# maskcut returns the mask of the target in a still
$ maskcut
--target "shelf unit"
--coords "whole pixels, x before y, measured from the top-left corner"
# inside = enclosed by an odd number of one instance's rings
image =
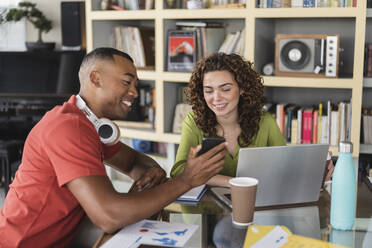
[[[255,1],[247,1],[246,8],[227,8],[190,10],[186,9],[169,9],[163,8],[164,1],[155,0],[155,9],[151,10],[123,11],[103,11],[98,9],[99,0],[87,0],[86,5],[86,19],[87,49],[89,53],[97,44],[94,39],[99,35],[106,37],[108,31],[94,27],[96,22],[109,22],[108,26],[113,23],[120,22],[138,23],[139,21],[150,22],[155,31],[155,70],[138,70],[140,80],[153,80],[156,90],[156,122],[154,130],[140,130],[121,127],[122,134],[126,137],[173,143],[179,143],[181,135],[171,133],[165,128],[172,120],[166,119],[165,104],[175,104],[168,101],[168,96],[164,86],[168,83],[183,84],[188,82],[191,73],[166,72],[166,26],[174,20],[218,20],[230,22],[237,22],[245,27],[245,57],[249,60],[254,61],[256,66],[261,66],[264,61],[259,61],[261,56],[259,43],[257,44],[258,36],[265,32],[260,26],[267,27],[270,33],[271,26],[284,26],[291,22],[301,21],[309,23],[318,22],[330,25],[329,33],[333,33],[332,28],[337,27],[342,31],[344,21],[350,28],[351,37],[345,37],[345,45],[350,57],[345,62],[351,63],[348,75],[337,78],[313,78],[264,76],[264,86],[273,87],[306,88],[316,88],[320,90],[326,90],[332,98],[332,90],[336,89],[347,90],[352,98],[351,140],[354,145],[353,157],[358,157],[360,149],[360,133],[363,86],[363,67],[364,47],[366,31],[366,0],[358,0],[357,7],[351,8],[293,8],[261,9],[255,7]],[[323,25],[318,25],[314,27],[310,26],[309,30],[319,30],[324,33]],[[332,154],[337,155],[337,147],[331,147]],[[372,12],[368,11],[368,17]],[[107,46],[111,45],[107,42]]]

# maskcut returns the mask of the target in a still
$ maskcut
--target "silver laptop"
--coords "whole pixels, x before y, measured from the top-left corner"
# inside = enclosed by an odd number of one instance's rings
[[[312,202],[318,201],[329,147],[329,144],[309,144],[307,145],[296,145],[250,148],[240,148],[236,176],[243,177],[253,177],[259,180],[256,198],[256,207],[281,205]],[[231,207],[231,201],[229,197],[229,189],[215,187],[211,189],[217,197]]]

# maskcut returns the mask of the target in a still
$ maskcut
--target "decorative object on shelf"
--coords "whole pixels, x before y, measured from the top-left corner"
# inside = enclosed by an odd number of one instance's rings
[[[171,9],[176,7],[175,6],[176,1],[174,0],[166,0],[165,3],[166,3],[166,7]]]
[[[182,124],[188,112],[192,111],[192,109],[191,105],[184,103],[180,103],[176,105],[176,106],[173,123],[173,133],[181,133],[182,129]]]
[[[191,0],[187,1],[187,8],[190,9],[200,9],[202,8],[202,4],[201,0]]]
[[[151,148],[151,142],[146,140],[134,139],[133,140],[133,147],[136,151],[144,153],[146,153],[150,152]]]
[[[100,4],[101,10],[109,10],[111,7],[111,0],[101,0]]]
[[[0,23],[6,21],[10,22],[11,21],[19,22],[24,16],[28,21],[32,23],[34,27],[38,30],[38,38],[37,42],[26,42],[26,46],[28,50],[53,50],[55,46],[55,42],[43,42],[42,37],[43,32],[48,33],[52,28],[52,21],[46,18],[44,14],[37,8],[35,3],[25,2],[27,1],[18,3],[18,8],[11,8],[6,15],[5,20],[0,19]]]
[[[269,76],[274,75],[275,71],[274,67],[274,63],[270,62],[272,63],[269,63],[263,66],[263,67],[262,71],[264,75]]]
[[[339,34],[277,34],[276,37],[275,62],[275,72],[277,76],[316,77],[337,77],[338,75],[340,36]]]

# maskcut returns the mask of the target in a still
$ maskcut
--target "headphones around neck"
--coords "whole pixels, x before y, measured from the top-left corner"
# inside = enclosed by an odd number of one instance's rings
[[[106,145],[113,145],[117,143],[119,141],[120,137],[120,131],[118,126],[107,118],[102,118],[98,119],[96,115],[92,112],[81,97],[80,95],[76,95],[76,105],[85,115],[88,119],[94,126],[99,136],[102,143]]]

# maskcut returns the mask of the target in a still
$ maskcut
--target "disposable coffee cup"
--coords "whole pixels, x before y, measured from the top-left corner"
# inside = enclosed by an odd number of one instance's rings
[[[254,178],[246,177],[236,177],[229,180],[229,183],[231,188],[232,210],[232,214],[233,218],[232,219],[234,224],[240,226],[247,226],[252,224],[254,212],[258,180]]]

